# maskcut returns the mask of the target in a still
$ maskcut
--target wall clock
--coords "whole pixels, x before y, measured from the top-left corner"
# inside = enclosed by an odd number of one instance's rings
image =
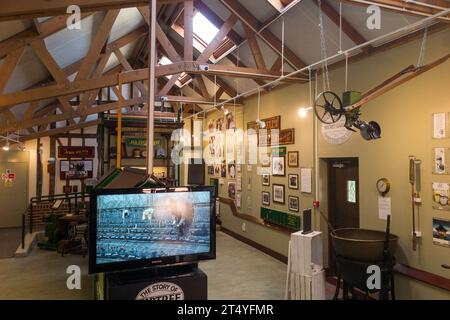
[[[380,195],[385,196],[390,190],[391,185],[389,180],[386,178],[382,178],[378,180],[376,184],[377,189],[380,194]]]

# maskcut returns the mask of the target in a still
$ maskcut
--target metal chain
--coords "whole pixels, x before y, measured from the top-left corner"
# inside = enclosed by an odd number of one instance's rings
[[[330,84],[328,71],[327,52],[325,37],[324,27],[323,16],[321,6],[321,0],[318,0],[319,14],[320,39],[321,51],[321,57],[324,61],[322,63],[322,68],[324,80],[324,91],[330,91]]]
[[[422,67],[424,63],[426,50],[426,46],[428,35],[428,28],[429,27],[425,28],[423,37],[421,45],[420,52],[417,64],[417,67]]]

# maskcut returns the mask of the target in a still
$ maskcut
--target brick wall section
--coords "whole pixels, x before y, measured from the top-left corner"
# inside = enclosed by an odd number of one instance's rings
[[[42,202],[44,203],[34,204],[33,207],[32,214],[33,226],[41,226],[45,224],[45,218],[49,216],[50,214],[55,213],[69,213],[69,208],[68,204],[62,204],[60,208],[56,210],[52,209],[53,202]],[[30,220],[30,211],[28,207],[27,211],[26,220],[26,226],[29,226]],[[72,206],[72,210],[74,209]]]

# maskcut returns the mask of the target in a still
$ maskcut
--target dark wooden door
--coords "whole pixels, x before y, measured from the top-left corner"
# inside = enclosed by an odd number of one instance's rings
[[[334,229],[345,228],[359,228],[360,224],[359,207],[359,176],[358,159],[333,159],[328,161],[328,181],[329,215],[329,220]],[[334,265],[334,259],[332,243],[330,238],[330,267],[333,271]]]

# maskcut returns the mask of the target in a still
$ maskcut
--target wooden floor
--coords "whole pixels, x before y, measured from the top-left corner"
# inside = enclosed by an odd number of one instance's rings
[[[208,275],[209,299],[238,299],[275,300],[284,299],[286,270],[285,264],[221,232],[217,232],[217,260],[202,262],[199,267]],[[54,252],[35,249],[31,255],[25,258],[0,259],[0,281],[2,289],[0,293],[0,299],[93,299],[92,278],[87,275],[87,258],[83,259],[81,256],[69,255],[62,257]],[[68,290],[66,286],[67,275],[66,270],[69,265],[79,265],[82,270],[82,290]],[[327,296],[331,295],[333,291],[332,287],[327,287]]]
[[[14,255],[21,241],[21,227],[17,228],[0,228],[0,259],[10,258],[14,257]]]

